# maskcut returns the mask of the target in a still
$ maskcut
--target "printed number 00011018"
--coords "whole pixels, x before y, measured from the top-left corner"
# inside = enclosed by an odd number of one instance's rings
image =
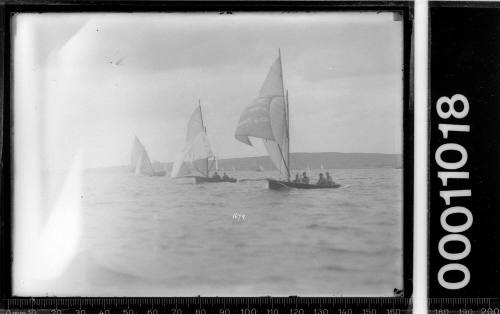
[[[468,256],[471,250],[471,244],[468,238],[461,233],[467,230],[472,226],[473,218],[471,211],[467,208],[455,203],[461,200],[451,198],[458,198],[471,197],[471,189],[449,190],[441,189],[439,195],[444,201],[447,208],[440,214],[440,222],[441,226],[448,234],[441,238],[438,245],[439,254],[448,261],[452,261],[442,266],[438,272],[438,282],[443,288],[455,290],[464,288],[470,282],[470,273],[468,268],[464,265],[454,261],[459,261]],[[466,165],[468,157],[467,149],[463,146],[455,142],[442,143],[436,150],[435,155],[435,161],[440,168],[437,175],[441,180],[442,187],[448,186],[449,180],[469,180],[469,171],[459,171]],[[436,104],[437,113],[440,118],[449,121],[448,119],[462,119],[466,117],[469,112],[469,103],[466,97],[460,94],[456,94],[449,98],[444,96],[439,98]],[[470,125],[464,124],[459,124],[439,123],[438,128],[442,133],[443,139],[453,138],[453,132],[470,132]],[[450,253],[445,248],[445,243],[454,242],[460,242],[464,245],[464,249],[460,252],[456,253]],[[456,282],[450,282],[444,279],[444,275],[451,271],[457,271],[463,273],[463,280]],[[450,225],[448,222],[448,216],[459,214],[466,216],[466,220],[463,224],[457,225]],[[461,155],[458,161],[449,161],[450,158],[444,158],[447,152]],[[457,102],[463,105],[458,109]]]

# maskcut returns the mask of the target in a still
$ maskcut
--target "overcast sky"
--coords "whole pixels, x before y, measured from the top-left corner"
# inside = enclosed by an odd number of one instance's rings
[[[147,149],[152,160],[173,161],[184,145],[188,119],[200,99],[209,137],[215,152],[219,158],[265,155],[263,147],[252,148],[234,139],[234,134],[241,112],[257,96],[269,68],[281,47],[285,86],[289,93],[292,152],[357,152],[402,153],[403,43],[401,21],[394,21],[392,13],[268,13],[220,15],[216,13],[190,14],[23,14],[16,18],[14,78],[24,78],[26,92],[34,93],[32,101],[40,112],[42,145],[49,168],[69,164],[76,151],[84,151],[85,167],[121,165],[129,163],[134,134],[138,136]],[[15,102],[17,114],[27,107]]]

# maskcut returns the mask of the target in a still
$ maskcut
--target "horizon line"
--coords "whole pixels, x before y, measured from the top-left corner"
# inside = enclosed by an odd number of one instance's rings
[[[369,155],[367,154],[384,155],[397,155],[401,156],[404,154],[400,153],[386,153],[366,152],[294,152],[289,154],[322,154],[326,153],[345,154],[362,154]],[[267,155],[258,155],[258,156],[236,157],[231,157],[217,158],[217,160],[222,161],[220,160],[236,159],[255,158],[270,157]],[[121,164],[119,165],[100,166],[94,167],[89,167],[84,169],[99,169],[106,168],[119,167],[128,166],[128,164]],[[156,163],[167,164],[173,163],[176,161],[165,161],[151,160],[152,163]]]

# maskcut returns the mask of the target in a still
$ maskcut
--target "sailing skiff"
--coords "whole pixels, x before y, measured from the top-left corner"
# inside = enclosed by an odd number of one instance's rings
[[[339,188],[340,186],[341,185],[335,183],[332,185],[321,185],[309,184],[299,183],[287,181],[282,181],[271,179],[267,179],[269,186],[270,190],[271,189],[277,190],[287,188],[309,189],[320,189]]]
[[[228,182],[233,183],[237,180],[232,178],[228,179],[210,177],[210,172],[216,163],[216,159],[208,139],[206,127],[204,123],[200,102],[199,104],[192,114],[188,123],[187,132],[186,143],[185,147],[172,167],[171,178],[195,177],[195,183],[217,183]]]
[[[195,182],[198,183],[219,183],[224,182],[233,183],[237,182],[237,179],[233,178],[226,179],[220,178],[221,179],[216,178],[208,177],[195,176]]]
[[[323,185],[296,183],[290,181],[290,145],[289,122],[289,112],[288,91],[285,93],[282,70],[281,54],[280,51],[278,57],[272,65],[259,92],[259,96],[253,100],[251,104],[246,107],[241,116],[235,134],[236,139],[248,145],[253,146],[250,137],[261,138],[270,158],[279,171],[280,175],[280,180],[268,178],[268,187],[271,189],[296,188],[301,189],[316,189],[337,188],[341,186],[337,184]]]
[[[136,136],[134,139],[133,147],[132,151],[131,158],[130,170],[137,176],[141,175],[152,176],[165,176],[166,172],[164,171],[155,171],[148,155],[144,146]]]

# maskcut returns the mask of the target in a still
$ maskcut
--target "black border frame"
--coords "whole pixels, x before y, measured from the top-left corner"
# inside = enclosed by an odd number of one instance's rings
[[[42,12],[185,12],[207,11],[216,12],[249,11],[255,12],[264,11],[399,11],[403,15],[403,62],[404,66],[403,77],[403,252],[403,289],[405,298],[411,297],[413,285],[413,167],[414,142],[413,137],[413,119],[414,115],[413,92],[414,55],[413,26],[413,3],[408,1],[234,1],[143,1],[127,0],[111,1],[73,0],[59,1],[55,0],[21,1],[8,1],[0,6],[0,53],[4,57],[0,63],[0,79],[4,80],[0,87],[1,108],[0,123],[2,133],[0,172],[1,185],[0,196],[0,279],[0,298],[12,298],[12,280],[11,276],[13,247],[11,234],[13,223],[11,210],[13,203],[12,198],[13,164],[11,139],[13,126],[11,95],[11,36],[12,28],[10,22],[11,16],[15,13]]]
[[[433,118],[435,111],[436,94],[433,90],[444,89],[446,85],[433,78],[432,63],[440,60],[433,54],[433,28],[437,34],[440,28],[436,28],[437,19],[433,20],[433,11],[440,10],[440,17],[444,17],[443,10],[452,10],[480,9],[485,10],[500,9],[500,2],[488,1],[446,1],[440,0],[429,2],[428,41],[429,45],[428,54],[428,109],[427,116],[429,123],[429,135],[426,143],[429,150],[428,159],[429,163],[427,177],[429,183],[427,192],[429,213],[427,218],[428,232],[427,244],[428,248],[427,259],[429,265],[427,274],[428,278],[429,310],[447,307],[451,311],[467,305],[471,308],[498,307],[500,300],[498,296],[500,284],[496,279],[498,272],[498,255],[494,256],[487,254],[483,248],[479,249],[482,258],[496,260],[495,266],[488,264],[474,264],[475,260],[468,260],[465,264],[471,269],[471,277],[477,277],[477,271],[482,272],[484,281],[476,280],[463,289],[455,290],[446,290],[434,282],[438,271],[433,272],[432,263],[437,261],[437,239],[442,232],[442,228],[435,228],[435,221],[439,220],[438,214],[432,212],[433,206],[439,210],[445,207],[441,203],[437,203],[433,198],[439,184],[434,184],[438,179],[433,178],[433,168],[437,168],[432,145],[438,142],[433,133],[439,121]],[[478,254],[474,247],[479,247],[482,242],[494,247],[499,242],[493,230],[488,234],[484,233],[480,234],[472,233],[472,228],[466,232],[472,244],[472,252]],[[478,124],[483,122],[472,115],[483,105],[491,105],[491,103],[478,103],[468,97],[470,104],[470,110],[467,120],[472,132],[467,135],[474,141],[479,139],[474,137]],[[476,152],[467,147],[471,153],[468,160],[470,176],[471,190],[478,187],[472,183],[477,180],[478,169],[470,166],[472,157]],[[481,228],[489,229],[494,222],[498,222],[499,214],[488,216],[488,221],[477,219],[473,224],[480,224]],[[445,77],[454,84],[462,83],[457,73],[470,75],[472,74],[457,71],[453,73],[442,73],[441,78]],[[469,90],[455,90],[469,97],[468,92],[473,92],[482,87],[486,89],[491,86],[482,86],[485,82],[474,81]],[[473,192],[470,202],[474,218],[478,212],[474,212],[474,208],[484,204],[484,200],[477,200],[477,193]],[[456,136],[454,140],[460,144],[472,144],[463,136]],[[486,81],[485,85],[498,83],[498,79]],[[487,158],[476,157],[478,162],[488,162]],[[483,179],[485,185],[492,185],[491,181]],[[491,277],[483,276],[489,270]],[[449,55],[450,58],[458,59],[456,55]],[[488,140],[496,141],[492,135]],[[463,62],[468,60],[470,58],[463,58]],[[484,30],[478,29],[478,34]],[[449,15],[453,18],[453,11]],[[457,55],[463,51],[457,51]],[[492,57],[500,55],[496,53]]]

